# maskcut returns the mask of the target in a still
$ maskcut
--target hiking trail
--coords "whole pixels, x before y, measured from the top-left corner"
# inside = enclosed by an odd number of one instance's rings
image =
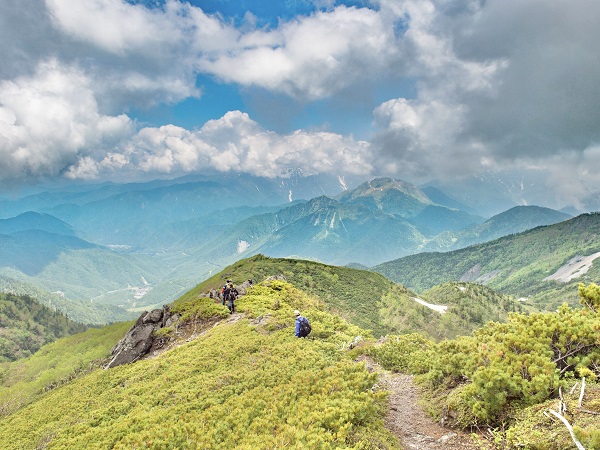
[[[408,450],[474,450],[478,449],[469,434],[462,431],[445,428],[428,416],[419,403],[419,388],[414,384],[412,375],[392,373],[384,369],[379,365],[366,357],[360,359],[366,362],[368,370],[375,371],[379,374],[379,385],[390,392],[388,410],[385,420],[385,425],[400,441],[403,449]]]

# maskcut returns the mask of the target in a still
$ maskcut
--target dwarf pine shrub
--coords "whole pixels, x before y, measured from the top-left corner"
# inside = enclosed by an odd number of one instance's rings
[[[518,314],[511,313],[506,324],[490,322],[469,336],[443,341],[434,345],[422,345],[418,342],[410,342],[415,338],[404,337],[391,339],[379,348],[370,351],[373,355],[391,368],[415,373],[417,380],[432,394],[434,401],[432,405],[436,415],[441,415],[444,410],[453,411],[458,423],[465,427],[481,425],[507,425],[517,410],[539,404],[557,396],[559,386],[565,386],[584,375],[589,380],[595,380],[600,374],[600,317],[593,308],[573,309],[565,304],[555,313]],[[587,303],[594,304],[595,288],[583,290]]]
[[[320,310],[315,302],[287,283],[278,282],[267,286],[257,286],[238,301],[238,309],[250,316],[233,323],[221,323],[194,340],[164,353],[160,357],[91,373],[45,395],[37,401],[0,421],[0,433],[7,448],[88,449],[98,448],[131,449],[260,449],[275,448],[318,449],[398,449],[398,442],[383,426],[387,394],[374,389],[376,375],[347,358],[340,345],[363,331]],[[301,309],[325,338],[299,339],[294,336],[293,309]],[[267,329],[264,322],[277,325]]]

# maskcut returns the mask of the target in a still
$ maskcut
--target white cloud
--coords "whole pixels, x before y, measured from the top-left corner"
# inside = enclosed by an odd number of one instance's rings
[[[198,170],[233,170],[274,176],[287,166],[300,167],[307,173],[345,171],[366,173],[372,170],[411,179],[454,176],[522,165],[548,167],[568,192],[584,192],[598,186],[600,129],[600,64],[596,49],[600,36],[600,4],[595,0],[530,0],[373,0],[371,8],[336,6],[332,0],[313,0],[320,11],[283,22],[272,28],[256,28],[260,20],[248,13],[239,29],[221,16],[207,14],[191,4],[173,0],[153,9],[119,0],[5,0],[0,18],[0,139],[0,178],[39,174],[89,178],[138,170],[150,173],[185,173]],[[336,133],[298,131],[281,135],[267,130],[241,112],[231,112],[193,132],[172,125],[138,130],[125,113],[135,108],[175,102],[202,93],[196,85],[198,74],[211,75],[221,81],[293,97],[299,103],[328,98],[333,110],[363,89],[377,91],[383,79],[390,94],[374,111],[374,137],[371,145]],[[416,85],[410,96],[394,85]],[[576,177],[560,176],[560,167],[568,167]]]
[[[198,171],[241,172],[274,178],[290,167],[301,169],[304,174],[309,175],[320,173],[342,173],[368,174],[372,169],[369,153],[369,144],[333,133],[297,131],[287,135],[282,135],[263,129],[245,113],[233,110],[217,120],[209,121],[195,133],[172,125],[156,128],[143,128],[122,148],[120,161],[124,161],[125,165],[117,166],[100,160],[96,164],[98,174],[102,171],[142,171],[157,174],[180,174]],[[81,173],[94,173],[89,170]],[[73,169],[74,174],[80,171]]]
[[[12,81],[0,81],[0,156],[3,163],[0,167],[0,176],[4,178],[17,178],[24,175],[57,175],[67,165],[88,154],[104,154],[106,148],[117,143],[131,133],[131,121],[126,115],[120,115],[115,117],[99,114],[90,80],[81,71],[74,67],[63,67],[56,59],[39,64],[34,76],[28,77],[19,77]]]
[[[590,151],[600,140],[600,111],[596,106],[600,100],[600,85],[595,81],[600,73],[600,61],[594,54],[600,31],[588,17],[600,17],[600,3],[585,0],[576,6],[571,2],[475,0],[406,0],[402,1],[380,0],[381,11],[388,10],[398,17],[404,15],[410,19],[402,38],[403,55],[413,55],[405,69],[418,80],[416,98],[397,98],[384,103],[374,110],[375,136],[372,147],[380,152],[378,169],[399,175],[408,173],[423,181],[432,178],[449,178],[474,174],[485,170],[519,168],[526,164],[532,166],[546,166],[554,172],[553,178],[568,186],[571,191],[599,188],[598,179],[582,170],[579,161],[583,159],[598,170],[600,165],[589,157]],[[572,175],[559,177],[557,169],[561,166],[573,168]],[[555,183],[548,192],[558,195],[559,183]]]
[[[332,11],[316,13],[310,16],[283,23],[276,30],[268,31],[258,30],[241,36],[237,47],[225,52],[220,52],[203,59],[200,64],[202,69],[217,76],[225,81],[251,86],[258,86],[290,95],[294,97],[314,99],[326,97],[358,81],[366,80],[385,70],[389,59],[396,50],[393,24],[372,9],[339,6]]]

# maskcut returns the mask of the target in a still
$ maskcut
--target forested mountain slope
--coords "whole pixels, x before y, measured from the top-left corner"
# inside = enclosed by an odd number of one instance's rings
[[[572,218],[572,216],[552,209],[535,206],[517,206],[494,216],[483,223],[469,228],[454,234],[453,237],[455,241],[449,249],[457,249],[480,243],[489,241],[513,234],[518,233],[541,226],[555,224]]]
[[[61,311],[74,321],[81,323],[97,325],[133,319],[136,315],[116,306],[107,305],[68,298],[64,294],[55,292],[53,293],[39,288],[33,285],[19,281],[9,277],[0,276],[0,292],[5,292],[23,296],[28,296],[34,298],[39,302],[53,309]]]
[[[0,293],[0,362],[10,361],[29,356],[34,353],[45,344],[65,336],[81,332],[87,329],[85,325],[72,321],[60,312],[43,305],[36,300],[28,296],[20,296],[7,293]]]
[[[494,289],[518,297],[529,298],[530,302],[542,309],[553,310],[564,301],[569,301],[572,305],[577,303],[577,283],[597,280],[600,273],[599,265],[590,263],[584,270],[579,270],[571,280],[564,282],[548,279],[563,266],[580,257],[593,255],[600,251],[600,213],[584,214],[572,219],[552,225],[537,228],[515,235],[508,236],[489,242],[446,253],[424,253],[403,258],[376,266],[372,269],[383,274],[389,278],[419,292],[448,281],[471,281],[485,284]]]

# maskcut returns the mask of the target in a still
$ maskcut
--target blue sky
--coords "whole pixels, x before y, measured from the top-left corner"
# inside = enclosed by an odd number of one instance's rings
[[[273,178],[294,167],[307,175],[325,173],[370,177],[384,175],[419,183],[434,179],[450,182],[491,172],[529,172],[542,181],[556,204],[570,204],[600,190],[600,59],[597,43],[600,39],[600,3],[595,0],[369,0],[341,2],[334,0],[241,1],[115,0],[3,0],[0,25],[0,188],[51,180],[93,181],[175,177],[192,173],[240,172]]]
[[[309,101],[274,92],[261,88],[224,83],[212,76],[199,74],[195,84],[202,92],[201,97],[190,97],[176,104],[160,104],[150,108],[133,110],[130,115],[146,125],[157,126],[168,122],[190,129],[201,125],[211,119],[218,119],[228,111],[237,110],[244,111],[268,129],[281,133],[287,133],[300,129],[316,129],[333,131],[344,134],[350,134],[359,139],[370,139],[372,132],[371,124],[373,109],[385,101],[402,96],[411,97],[415,91],[415,79],[380,80],[376,85],[363,84],[359,92],[345,93],[333,99],[325,98]],[[259,28],[276,29],[280,23],[296,20],[318,12],[332,9],[333,3],[329,1],[319,5],[309,0],[290,0],[282,2],[217,0],[213,1],[191,1],[190,3],[208,14],[218,14],[227,22],[242,26],[248,14],[252,14]],[[334,3],[351,7],[378,7],[365,1],[349,1]],[[164,1],[130,1],[131,4],[139,3],[158,9],[164,5]]]

